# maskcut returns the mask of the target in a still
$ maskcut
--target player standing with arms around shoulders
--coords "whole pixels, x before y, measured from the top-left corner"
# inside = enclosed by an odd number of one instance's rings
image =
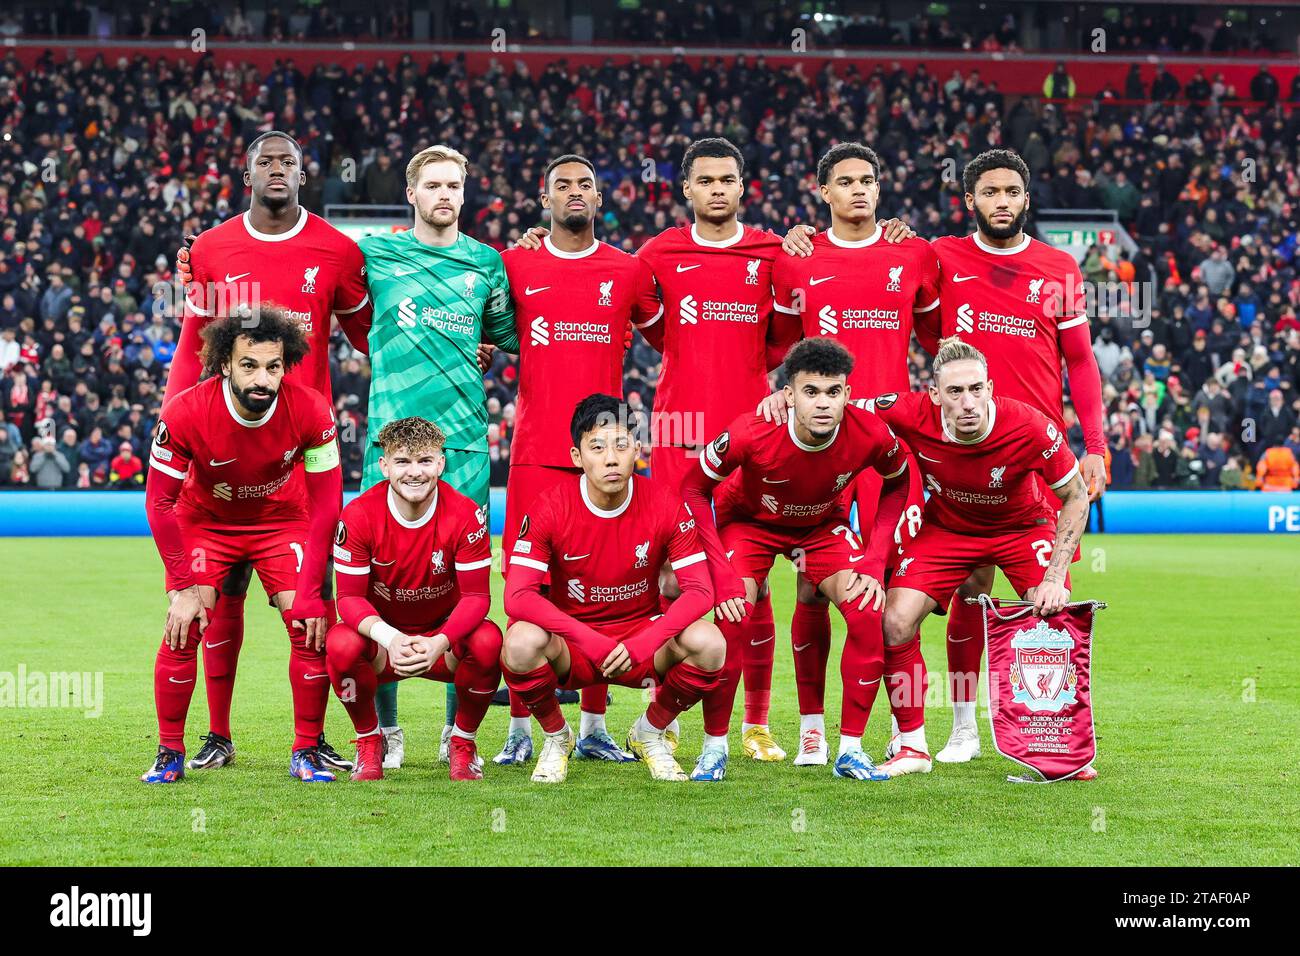
[[[148,783],[173,783],[184,774],[184,725],[197,674],[197,650],[220,584],[234,564],[250,561],[273,604],[281,611],[291,642],[289,669],[296,728],[289,773],[305,781],[333,781],[317,750],[329,694],[323,642],[329,622],[320,590],[341,501],[341,475],[332,406],[322,394],[284,379],[285,373],[307,356],[306,339],[296,321],[282,312],[263,308],[257,317],[246,311],[209,323],[204,330],[204,369],[209,378],[172,399],[159,422],[151,450],[145,509],[164,566],[170,607],[155,667],[155,692],[161,740],[154,766],[141,778]],[[304,464],[306,497],[289,490],[298,460]]]
[[[252,191],[249,210],[201,234],[191,248],[177,251],[177,267],[186,290],[180,338],[168,375],[163,408],[200,379],[201,330],[217,315],[229,314],[239,305],[255,310],[268,303],[284,308],[303,330],[308,344],[307,357],[286,373],[288,381],[309,387],[330,399],[329,345],[333,315],[337,315],[341,328],[354,345],[363,345],[371,316],[362,255],[355,242],[298,203],[299,189],[306,181],[300,145],[287,133],[272,130],[255,138],[247,148],[243,182]],[[189,769],[216,769],[234,759],[230,714],[236,670],[243,641],[244,604],[252,573],[249,562],[239,562],[222,581],[203,643],[203,664],[210,728],[198,753],[188,764]],[[352,769],[323,739],[318,745],[324,763],[336,769]],[[330,623],[334,621],[333,587],[327,564],[322,590]],[[300,475],[290,485],[302,492]]]
[[[547,783],[564,782],[575,738],[554,697],[557,686],[576,689],[595,682],[656,689],[653,701],[627,734],[627,744],[657,780],[686,780],[665,736],[667,726],[714,688],[727,650],[716,625],[699,619],[713,605],[713,592],[691,512],[676,493],[653,481],[632,476],[640,445],[627,425],[625,407],[612,396],[596,394],[581,401],[571,421],[571,460],[583,469],[583,475],[554,484],[533,502],[513,546],[504,606],[513,623],[507,631],[502,658],[504,678],[538,720],[546,735],[532,780]],[[682,595],[660,614],[659,569],[666,563],[677,573]],[[547,575],[554,584],[548,596],[540,592]]]
[[[1087,524],[1090,495],[1062,430],[1043,413],[1017,399],[994,398],[987,362],[979,350],[955,337],[943,340],[936,356],[928,393],[887,394],[865,403],[909,444],[930,492],[919,534],[906,543],[889,587],[884,624],[885,642],[907,657],[900,667],[908,676],[894,691],[899,732],[895,755],[881,767],[892,775],[929,770],[929,759],[924,750],[925,667],[916,632],[926,615],[946,607],[975,568],[1000,566],[1017,593],[1035,604],[1035,613],[1045,617],[1060,611],[1069,600],[1069,567]],[[1060,501],[1060,513],[1045,493],[1044,486]]]
[[[445,467],[442,430],[423,418],[407,418],[388,423],[375,438],[383,452],[379,464],[387,480],[368,489],[344,509],[335,537],[333,552],[339,577],[339,610],[343,621],[331,628],[326,641],[330,678],[356,729],[358,751],[353,780],[382,779],[382,740],[374,700],[378,685],[414,676],[456,684],[458,692],[449,756],[451,780],[482,779],[481,762],[477,757],[475,735],[499,683],[502,636],[498,625],[486,619],[490,603],[490,542],[484,510],[439,479]]]
[[[467,159],[449,146],[436,145],[417,153],[407,165],[407,198],[415,210],[414,228],[403,232],[372,235],[360,240],[375,317],[367,339],[372,371],[369,404],[369,433],[362,484],[364,490],[384,480],[379,464],[381,450],[374,438],[388,422],[419,415],[437,422],[446,435],[444,480],[488,512],[489,487],[488,422],[482,372],[477,361],[477,346],[484,339],[512,354],[519,349],[508,282],[499,252],[459,232]],[[404,743],[397,723],[396,682],[381,685],[376,703],[388,748],[385,766],[400,766]],[[456,711],[455,685],[448,684],[446,720],[439,759],[445,759]]]
[[[908,357],[914,323],[923,342],[938,339],[939,264],[929,243],[913,235],[896,244],[883,241],[884,230],[877,220],[881,165],[876,152],[859,143],[841,143],[828,150],[818,162],[817,173],[821,197],[831,211],[831,228],[812,237],[814,257],[778,256],[773,267],[773,289],[781,342],[793,344],[800,336],[832,338],[846,347],[855,360],[848,382],[853,394],[867,396],[909,389]],[[800,575],[790,635],[802,716],[823,712],[827,661],[831,644],[830,619],[824,596]],[[855,478],[847,493],[856,505],[859,529],[872,525],[882,486],[878,472],[868,469]],[[924,498],[918,470],[910,469],[908,500],[895,536],[898,541],[918,531]],[[801,734],[797,766],[826,762],[824,730],[811,724]],[[781,422],[786,414],[784,391],[773,395],[774,411]],[[890,549],[888,569],[897,558],[897,550]],[[750,674],[746,673],[747,701]]]
[[[785,359],[786,393],[794,412],[784,424],[768,422],[753,411],[741,416],[707,446],[699,462],[700,472],[685,479],[685,497],[697,519],[708,556],[721,628],[727,641],[727,662],[717,690],[704,699],[705,745],[692,779],[721,779],[726,771],[730,716],[741,665],[742,622],[778,554],[788,557],[842,611],[848,633],[841,661],[843,692],[839,754],[833,769],[836,776],[862,780],[887,780],[863,750],[861,741],[884,669],[881,617],[885,560],[907,497],[907,449],[875,415],[847,405],[853,358],[842,345],[825,339],[807,339],[794,346]],[[883,478],[882,494],[865,544],[851,531],[842,492],[866,468],[875,468]],[[819,726],[824,746],[824,717],[819,713],[804,715],[802,731]]]
[[[594,238],[594,221],[603,201],[592,163],[580,155],[566,154],[553,159],[544,172],[541,205],[550,212],[551,230],[536,249],[517,246],[502,253],[512,297],[519,343],[519,385],[506,496],[506,517],[502,545],[502,574],[506,574],[520,521],[540,493],[559,480],[576,478],[582,472],[570,460],[569,418],[580,400],[595,392],[621,398],[624,358],[633,326],[644,327],[660,320],[661,308],[653,275],[645,262]],[[583,758],[630,762],[636,758],[620,748],[605,727],[606,689],[602,683],[582,689],[581,725],[575,754]],[[494,763],[507,764],[526,762],[532,755],[529,711],[516,694],[511,696],[510,733]]]

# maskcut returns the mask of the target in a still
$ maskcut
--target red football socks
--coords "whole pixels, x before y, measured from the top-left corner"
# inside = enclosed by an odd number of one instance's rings
[[[238,660],[244,636],[244,607],[246,595],[233,595],[219,594],[203,638],[203,667],[209,714],[209,732],[231,739],[230,715]]]
[[[744,723],[764,725],[768,724],[775,642],[775,630],[770,593],[759,597],[755,603],[753,613],[745,619],[746,630],[743,665],[744,689]]]
[[[159,729],[159,741],[161,745],[173,750],[185,752],[184,735],[186,718],[197,676],[197,657],[198,645],[202,639],[199,634],[199,623],[196,619],[190,626],[185,647],[173,650],[164,640],[156,656],[155,665],[155,700]]]
[[[870,608],[858,610],[859,599],[838,604],[846,622],[847,632],[840,668],[843,688],[841,718],[841,735],[858,738],[864,733],[884,670],[882,614]]]
[[[827,665],[831,644],[831,624],[828,604],[810,604],[796,603],[791,626],[791,640],[800,715],[823,714]]]
[[[950,605],[947,626],[947,652],[951,698],[953,702],[973,702],[977,700],[979,674],[983,649],[983,623],[982,610],[979,605],[968,605],[960,595],[955,595]]]

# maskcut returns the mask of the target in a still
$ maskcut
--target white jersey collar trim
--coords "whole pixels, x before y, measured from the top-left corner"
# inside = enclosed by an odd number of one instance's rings
[[[403,518],[397,507],[394,491],[390,485],[387,491],[387,504],[390,515],[397,521],[399,525],[406,528],[415,529],[423,527],[431,521],[437,508],[440,486],[440,482],[435,487],[435,491],[431,505],[423,516],[413,521]]]
[[[820,445],[810,445],[803,442],[797,437],[795,426],[795,416],[791,413],[787,420],[787,428],[790,439],[799,449],[809,452],[820,452],[829,448],[834,444],[842,424],[837,425],[829,440]]]
[[[580,259],[585,258],[593,254],[599,249],[600,242],[594,239],[592,245],[585,249],[578,252],[567,252],[559,249],[553,244],[549,235],[543,237],[543,245],[546,250],[556,257],[564,259]]]
[[[979,233],[977,231],[973,236],[975,245],[981,250],[990,254],[1006,256],[1018,254],[1028,248],[1032,238],[1027,233],[1024,233],[1021,242],[1015,246],[1007,248],[1002,248],[991,246],[981,240]]]
[[[223,378],[222,391],[226,406],[232,418],[241,425],[248,428],[259,428],[268,422],[272,417],[278,405],[279,393],[263,416],[255,421],[248,421],[239,415],[234,405],[229,376]]]
[[[271,242],[280,242],[292,239],[302,231],[308,220],[308,209],[301,207],[298,221],[290,230],[281,234],[271,234],[261,232],[254,228],[251,222],[250,212],[245,212],[241,218],[246,230],[251,237],[260,241]]]
[[[990,398],[989,403],[989,414],[988,425],[983,434],[976,438],[967,440],[954,435],[949,429],[947,421],[941,413],[941,420],[944,436],[950,441],[962,445],[974,445],[979,444],[986,440],[993,431],[996,420],[996,402]]]
[[[605,510],[598,507],[592,502],[588,490],[587,479],[584,473],[579,479],[581,497],[588,510],[594,515],[600,518],[617,518],[625,512],[631,503],[634,490],[634,482],[635,476],[629,476],[627,494],[623,503],[613,510]]]
[[[837,237],[832,228],[826,231],[826,235],[829,241],[834,245],[843,248],[862,248],[870,246],[876,243],[883,236],[883,229],[878,223],[876,229],[872,235],[865,239],[859,240],[847,240]]]
[[[727,239],[714,241],[704,239],[699,235],[697,224],[693,223],[690,228],[690,234],[693,241],[699,245],[714,248],[727,248],[739,242],[744,237],[744,226],[737,220],[735,235]]]

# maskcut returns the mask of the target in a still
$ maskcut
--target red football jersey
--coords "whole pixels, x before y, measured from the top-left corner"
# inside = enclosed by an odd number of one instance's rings
[[[814,254],[807,258],[785,255],[778,256],[773,267],[774,309],[800,319],[805,337],[832,336],[854,355],[854,369],[848,380],[852,395],[863,399],[890,391],[908,391],[910,384],[907,361],[914,313],[929,312],[939,306],[939,265],[931,245],[918,237],[894,244],[883,241],[883,230],[878,226],[874,235],[857,243],[839,239],[827,230],[813,237]]]
[[[752,411],[769,392],[767,385],[766,343],[772,308],[771,268],[780,250],[780,239],[772,233],[742,225],[732,240],[716,242],[701,240],[694,225],[669,228],[647,242],[636,254],[651,266],[663,303],[663,363],[652,416],[652,437],[656,444],[700,447],[742,412]]]
[[[485,511],[444,482],[438,483],[432,508],[414,523],[401,517],[392,499],[392,490],[386,481],[373,486],[344,507],[333,546],[335,569],[341,575],[370,576],[366,595],[385,622],[407,633],[430,633],[448,617],[460,599],[457,574],[489,566],[492,560]]]
[[[1050,489],[1057,489],[1078,473],[1078,463],[1061,430],[1041,411],[1023,402],[1003,397],[989,400],[990,427],[983,438],[967,443],[949,434],[940,407],[925,393],[885,394],[863,404],[885,420],[910,447],[929,494],[924,510],[924,519],[954,532],[980,535],[1028,530],[1055,517],[1055,507],[1048,502],[1034,473],[1041,474]]]
[[[843,490],[863,469],[874,468],[886,479],[904,472],[907,464],[907,450],[879,417],[850,404],[830,441],[822,446],[806,445],[796,437],[793,414],[785,424],[770,423],[752,412],[734,419],[729,429],[713,440],[700,455],[700,466],[709,477],[719,482],[734,472],[740,472],[714,492],[718,525],[733,517],[790,527],[817,526],[842,508]]]
[[[286,488],[300,460],[312,467],[311,454],[337,462],[336,427],[330,402],[320,392],[283,380],[275,401],[260,421],[251,423],[237,416],[226,377],[210,378],[181,393],[167,406],[157,426],[150,454],[150,467],[185,481],[176,510],[194,521],[243,528],[266,518],[302,517],[307,504],[300,483]]]
[[[1078,265],[1069,253],[1027,236],[1015,249],[990,248],[974,234],[964,237],[942,237],[931,242],[941,267],[941,335],[956,335],[985,353],[996,396],[1023,401],[1048,414],[1060,428],[1063,424],[1062,356],[1058,332],[1087,322],[1083,281]]]
[[[657,320],[661,309],[652,273],[646,263],[601,241],[581,253],[567,253],[555,248],[547,236],[540,250],[512,248],[502,254],[514,303],[520,348],[520,370],[515,426],[511,444],[511,463],[571,467],[569,425],[577,402],[596,392],[621,398],[627,321],[641,328]]]
[[[660,614],[659,570],[667,561],[675,571],[706,560],[691,513],[680,497],[650,480],[634,476],[629,479],[629,494],[620,508],[605,512],[591,504],[584,475],[558,482],[535,502],[523,521],[510,560],[512,569],[519,565],[550,572],[550,600],[558,609],[594,628],[649,619]]]
[[[289,311],[307,335],[310,350],[305,360],[288,373],[287,379],[331,397],[328,351],[332,314],[339,314],[341,321],[369,323],[370,309],[363,256],[357,244],[320,217],[303,209],[297,226],[282,235],[271,235],[255,231],[246,212],[200,234],[190,251],[193,280],[187,288],[186,308],[180,338],[167,382],[167,401],[197,382],[201,371],[197,357],[202,345],[200,331],[210,318],[240,304],[273,304]]]

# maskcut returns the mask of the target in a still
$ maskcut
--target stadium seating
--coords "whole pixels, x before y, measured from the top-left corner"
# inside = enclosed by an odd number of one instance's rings
[[[815,158],[834,141],[865,137],[885,157],[883,214],[905,217],[923,237],[967,233],[972,228],[948,168],[993,145],[1022,151],[1032,171],[1035,207],[1113,209],[1138,247],[1132,257],[1089,247],[1081,263],[1086,279],[1101,283],[1156,282],[1149,317],[1105,310],[1093,319],[1094,347],[1105,379],[1113,486],[1121,488],[1247,488],[1266,449],[1285,447],[1300,458],[1297,218],[1300,213],[1300,79],[1255,100],[1255,66],[1235,68],[1242,85],[1196,80],[1199,64],[1182,60],[1170,74],[1143,67],[1134,86],[1089,78],[1072,98],[1049,86],[1051,64],[1002,84],[997,64],[967,63],[956,73],[920,68],[914,55],[890,66],[867,60],[800,71],[785,63],[692,57],[648,61],[615,55],[568,66],[536,50],[509,64],[482,57],[373,58],[332,49],[333,66],[250,65],[282,54],[280,48],[226,47],[221,55],[60,56],[28,45],[0,65],[0,487],[140,488],[133,464],[149,439],[177,335],[170,258],[182,239],[242,210],[241,147],[258,132],[275,126],[295,133],[306,151],[309,181],[301,198],[314,212],[339,203],[401,203],[401,182],[373,165],[382,151],[400,167],[421,146],[444,140],[467,152],[473,164],[462,226],[475,237],[502,248],[542,217],[535,189],[547,159],[574,148],[592,157],[604,183],[604,215],[597,235],[630,251],[687,215],[674,176],[686,143],[700,135],[725,134],[742,145],[748,164],[745,221],[783,232],[796,223],[826,224],[814,187]],[[332,362],[349,482],[359,481],[369,369],[338,336]],[[518,370],[500,354],[488,374],[494,485],[505,483]],[[648,408],[657,382],[658,355],[638,339],[628,358],[624,387]],[[924,384],[923,352],[913,354],[913,385]],[[1011,88],[1041,86],[1053,97],[1011,95]]]

